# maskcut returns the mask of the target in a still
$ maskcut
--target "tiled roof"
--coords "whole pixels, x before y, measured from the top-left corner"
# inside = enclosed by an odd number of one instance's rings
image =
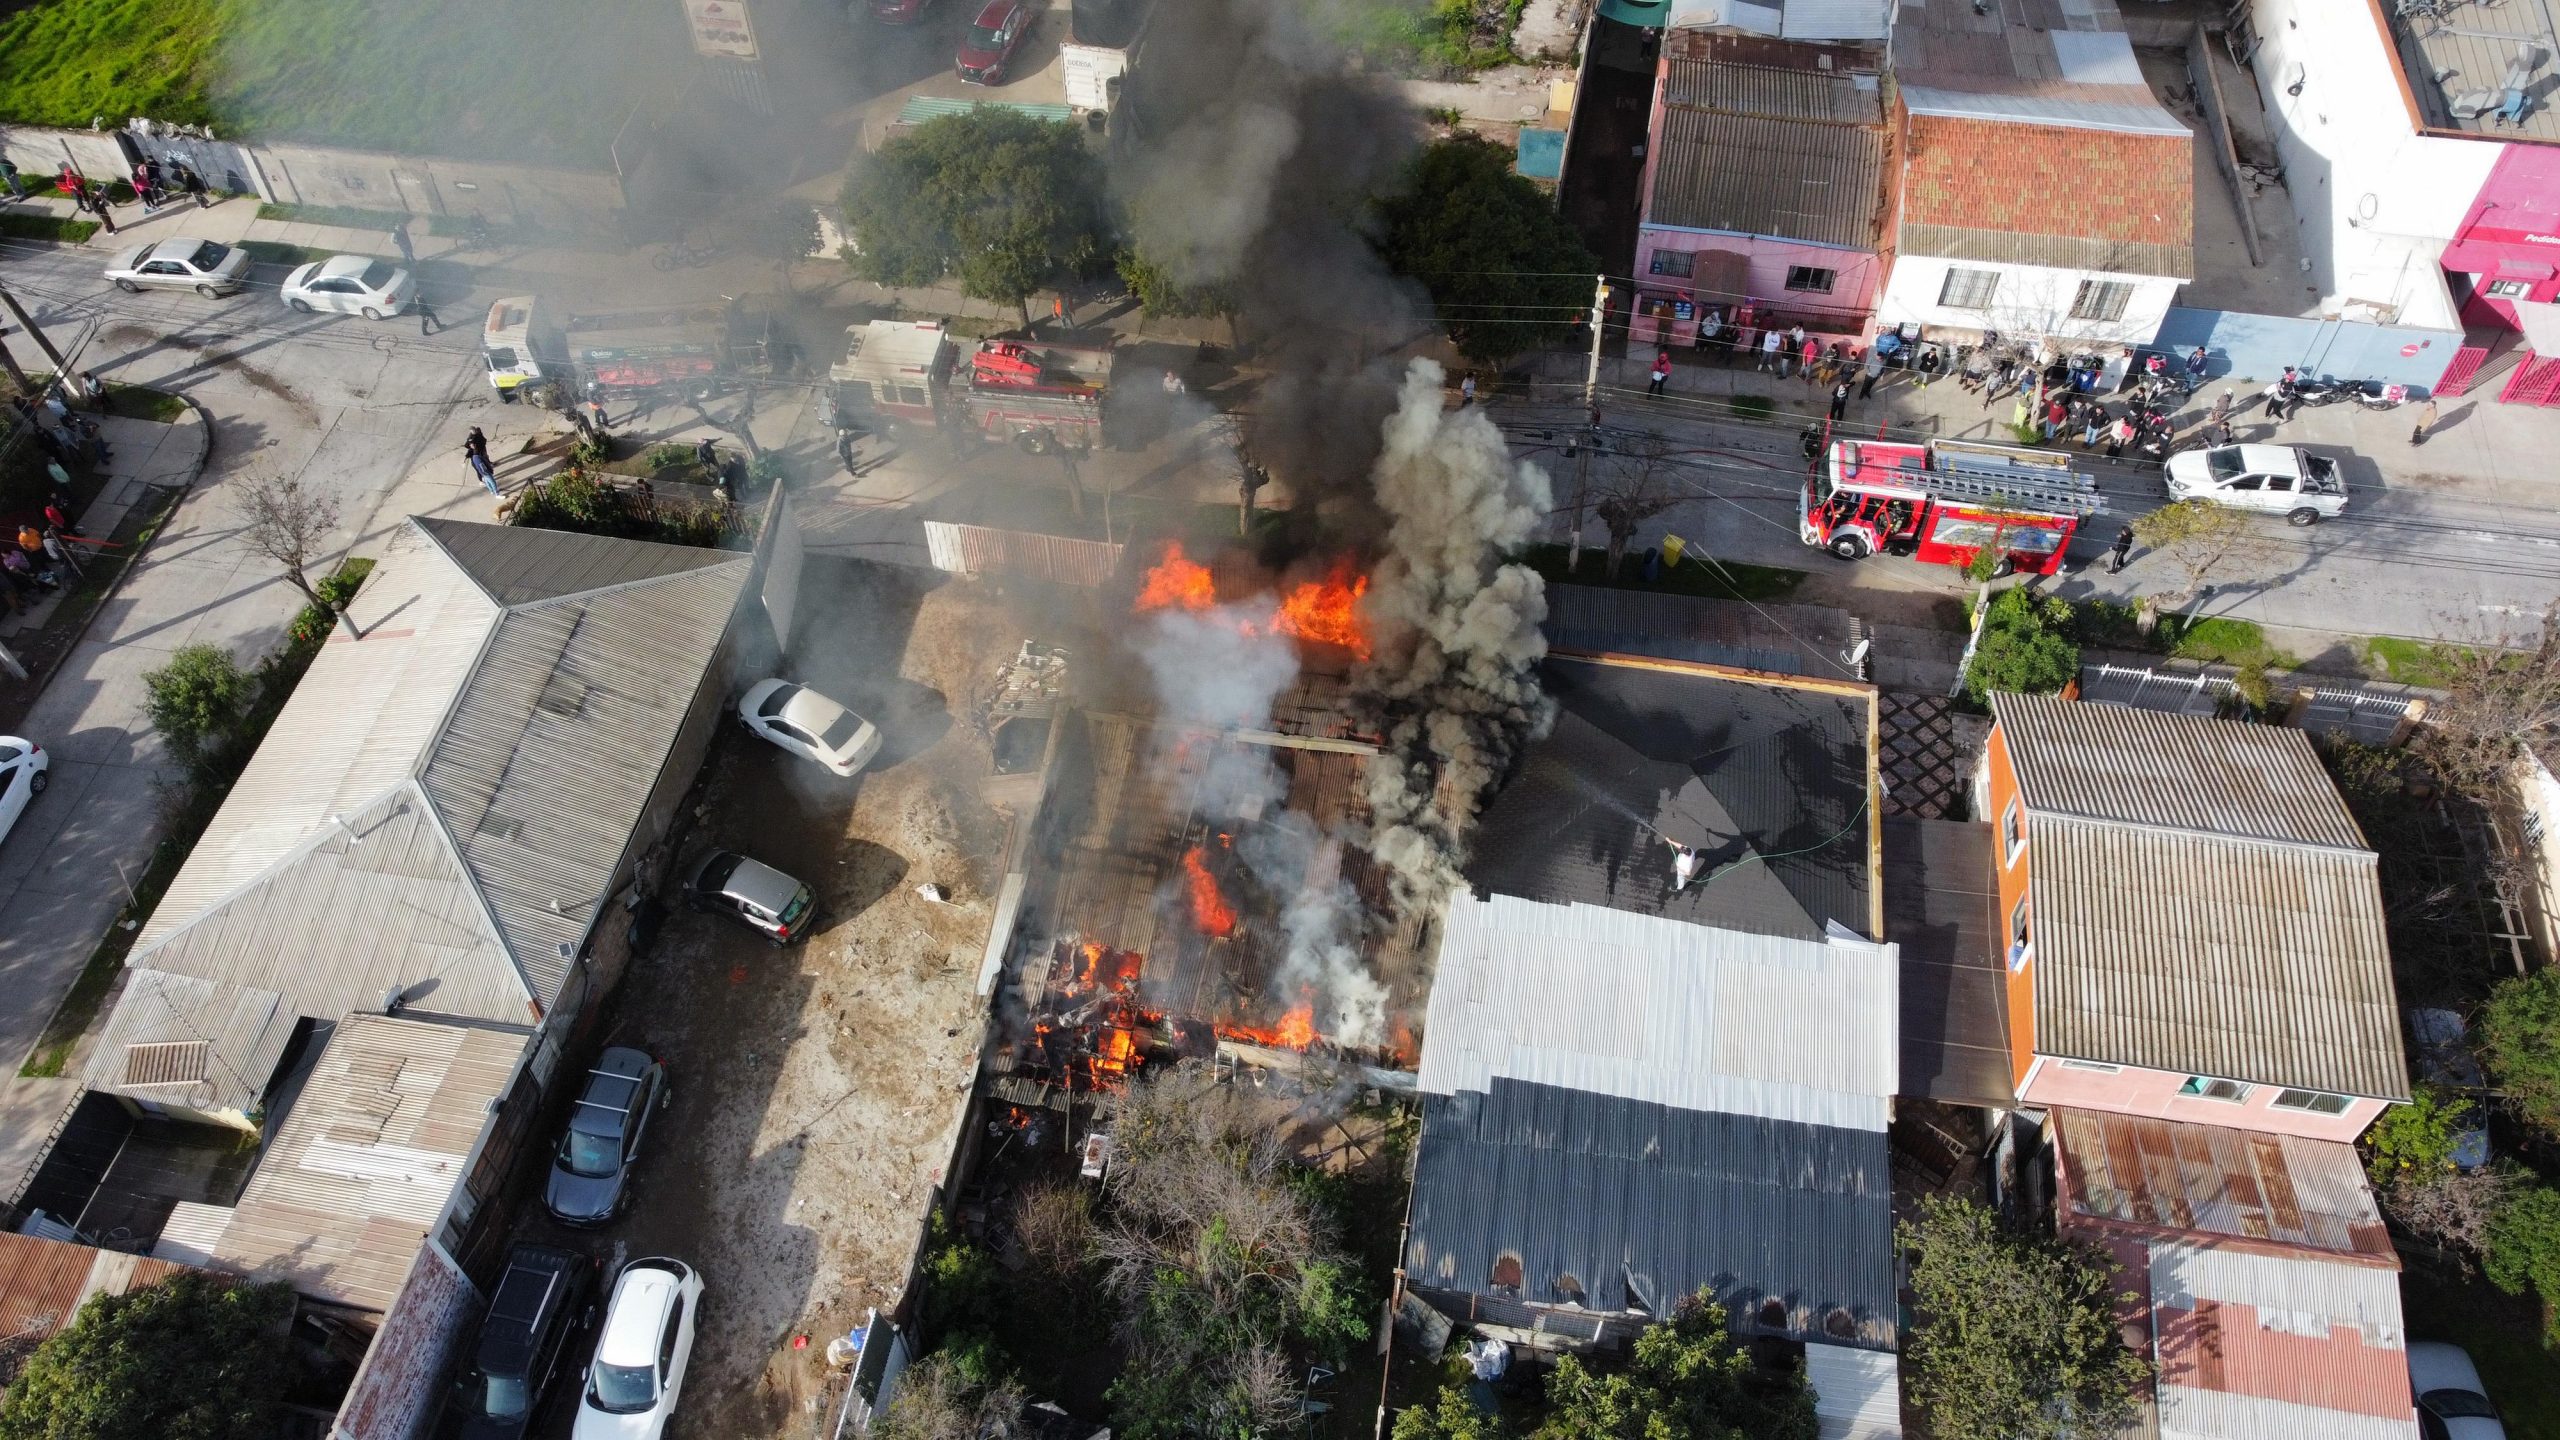
[[[2194,233],[2192,138],[1943,117],[1911,115],[1904,163],[1900,245],[1905,253],[2180,278],[2192,278]]]

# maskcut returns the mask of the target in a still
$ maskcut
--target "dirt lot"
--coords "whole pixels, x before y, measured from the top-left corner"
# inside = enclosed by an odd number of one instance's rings
[[[883,753],[862,776],[842,781],[731,726],[714,748],[689,857],[711,844],[742,850],[813,885],[822,918],[807,943],[778,950],[741,925],[680,912],[625,981],[605,1030],[610,1041],[644,1045],[667,1063],[675,1097],[658,1119],[633,1213],[601,1237],[627,1256],[672,1253],[701,1269],[708,1289],[680,1411],[669,1433],[679,1439],[809,1434],[826,1340],[895,1301],[974,1075],[980,1011],[974,988],[1009,818],[980,798],[988,754],[948,704],[1012,650],[1021,634],[984,595],[910,572],[811,557],[790,673],[870,717],[884,729]],[[949,904],[918,895],[928,881],[947,888]]]

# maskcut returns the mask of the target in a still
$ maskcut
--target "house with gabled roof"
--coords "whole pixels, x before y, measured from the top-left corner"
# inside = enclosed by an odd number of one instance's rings
[[[2409,1091],[2375,855],[2301,730],[2040,696],[1995,694],[1994,725],[1976,781],[1977,810],[1993,823],[2013,1075],[2021,1105],[2086,1108],[2338,1141],[2350,1140]]]
[[[726,694],[729,633],[755,563],[750,554],[419,517],[400,533],[348,611],[358,635],[336,634],[323,647],[138,938],[86,1080],[150,1112],[255,1129],[284,1061],[313,1028],[357,1011],[387,1011],[534,1034],[599,991],[591,941],[606,937],[613,963],[632,876],[692,779]]]

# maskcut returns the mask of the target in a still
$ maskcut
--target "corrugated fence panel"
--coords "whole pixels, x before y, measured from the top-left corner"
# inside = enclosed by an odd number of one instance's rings
[[[1123,548],[1120,544],[930,520],[924,522],[929,558],[935,568],[959,575],[1002,575],[1091,588],[1103,586],[1118,572]]]

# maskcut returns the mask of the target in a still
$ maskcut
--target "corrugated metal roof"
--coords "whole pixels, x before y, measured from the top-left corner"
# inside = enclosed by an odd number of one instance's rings
[[[128,969],[124,988],[92,1051],[85,1079],[91,1089],[123,1091],[144,1099],[205,1110],[250,1109],[284,1052],[298,1017],[278,991],[150,968]],[[201,1077],[182,1085],[139,1078],[132,1071],[136,1047],[199,1043],[203,1048]]]
[[[1881,87],[1875,75],[1858,75],[1842,70],[1800,70],[1708,60],[1673,58],[1666,61],[1662,80],[1664,101],[1671,106],[1768,119],[1819,121],[1851,126],[1881,126],[1883,119]]]
[[[1831,921],[1865,934],[1874,929],[1869,800],[1873,788],[1872,693],[1687,670],[1669,662],[1623,664],[1552,656],[1541,666],[1542,683],[1559,708],[1558,721],[1488,807],[1477,828],[1467,877],[1476,890],[1562,904],[1583,903],[1731,929],[1817,940]],[[1709,867],[1682,890],[1672,888],[1674,855],[1666,839],[1698,848]]]
[[[312,1297],[378,1311],[388,1307],[405,1279],[422,1239],[444,1209],[497,1099],[506,1092],[524,1048],[523,1034],[356,1014],[339,1025],[209,1253],[214,1265],[289,1282]]]
[[[1459,892],[1448,905],[1425,1027],[1419,1082],[1426,1094],[1484,1090],[1497,1077],[1677,1106],[1883,1132],[1898,1081],[1897,958],[1894,947],[1845,937],[1813,942],[1709,928],[1588,905],[1551,905],[1502,896],[1481,900]]]
[[[1885,137],[1880,127],[1759,118],[1675,106],[1666,111],[1656,142],[1660,148],[1643,222],[1649,225],[1778,237],[1860,251],[1874,250],[1879,243],[1884,203],[1881,177]]]
[[[482,1297],[467,1277],[438,1247],[423,1244],[393,1306],[384,1316],[340,1405],[332,1440],[412,1440],[435,1409],[456,1341],[482,1308]]]
[[[1784,0],[1782,34],[1788,40],[1812,41],[1833,40],[1884,40],[1890,33],[1895,0]]]
[[[415,523],[497,606],[509,607],[712,567],[739,559],[735,552],[597,536],[539,528],[493,525],[418,516]]]
[[[1854,615],[1828,607],[1779,603],[1763,604],[1657,592],[1550,583],[1546,588],[1547,614],[1540,627],[1552,649],[1652,656],[1768,673],[1864,680],[1845,660],[1867,632]]]
[[[2171,1242],[2150,1245],[2149,1282],[2162,1433],[2250,1440],[2276,1435],[2407,1437],[2414,1433],[2397,1274],[2390,1270]]]
[[[2055,1141],[2065,1225],[2081,1222],[2198,1233],[2340,1255],[2395,1268],[2399,1263],[2353,1144],[2084,1110],[2055,1110]]]
[[[2085,270],[2107,275],[2193,279],[2195,272],[2193,247],[2106,239],[2092,236],[2036,233],[1962,225],[1924,223],[1906,219],[1897,230],[1896,242],[1899,253],[1958,261],[2045,266],[2049,268]]]
[[[2042,1054],[2390,1100],[2406,1099],[2408,1087],[2374,855],[2370,851],[2304,847],[2271,851],[2263,842],[2099,822],[2042,812],[2029,828],[2036,1051]]]
[[[1431,1288],[1494,1295],[1497,1261],[1517,1262],[1520,1301],[1567,1304],[1577,1287],[1587,1308],[1604,1313],[1638,1306],[1661,1316],[1681,1297],[1707,1287],[1726,1305],[1738,1330],[1758,1332],[1764,1300],[1780,1300],[1791,1337],[1889,1349],[1895,1343],[1897,1319],[1887,1143],[1880,1133],[1712,1113],[1499,1079],[1488,1091],[1425,1097],[1404,1263],[1411,1283]]]
[[[559,949],[582,941],[730,619],[753,562],[742,555],[722,565],[587,595],[519,607],[505,613],[419,777],[494,915],[510,952],[545,1002],[557,996],[569,963]]]
[[[2367,842],[2305,734],[2289,728],[2029,695],[1995,694],[1991,704],[2028,810],[2133,824],[2360,850]]]
[[[581,940],[755,564],[749,555],[423,518],[398,535],[350,610],[366,638],[326,644],[161,904],[128,962],[135,974],[89,1077],[100,1088],[119,1083],[129,1044],[210,1040],[216,1108],[251,1108],[296,1017],[327,1018],[377,1006],[394,987],[422,1010],[511,1024],[530,1023],[558,994],[567,969],[559,947]],[[223,984],[240,993],[138,980],[146,971]],[[259,996],[278,1002],[265,1031],[247,1024]],[[492,605],[480,585],[514,603]]]
[[[1898,1359],[1894,1354],[1827,1344],[1808,1344],[1805,1349],[1806,1377],[1814,1395],[1821,1440],[1897,1440],[1901,1435]]]
[[[2145,92],[2137,96],[2130,87],[2068,86],[2072,93],[1970,91],[1927,84],[1902,86],[1900,93],[1913,114],[1933,117],[2086,129],[2187,139],[2193,134]]]
[[[2144,83],[2119,11],[2109,0],[2007,0],[1984,8],[1969,0],[1900,0],[1891,45],[1906,104],[1915,115],[1939,114],[2144,133],[2186,133]]]
[[[101,1294],[120,1295],[148,1286],[189,1267],[117,1251],[28,1235],[0,1233],[0,1335],[39,1340],[70,1321],[90,1297]]]
[[[2015,1103],[2006,1012],[2005,943],[1997,901],[1992,827],[1981,823],[1888,816],[1883,823],[1886,933],[1900,952],[1900,1093],[1980,1106],[2007,1107]]]

